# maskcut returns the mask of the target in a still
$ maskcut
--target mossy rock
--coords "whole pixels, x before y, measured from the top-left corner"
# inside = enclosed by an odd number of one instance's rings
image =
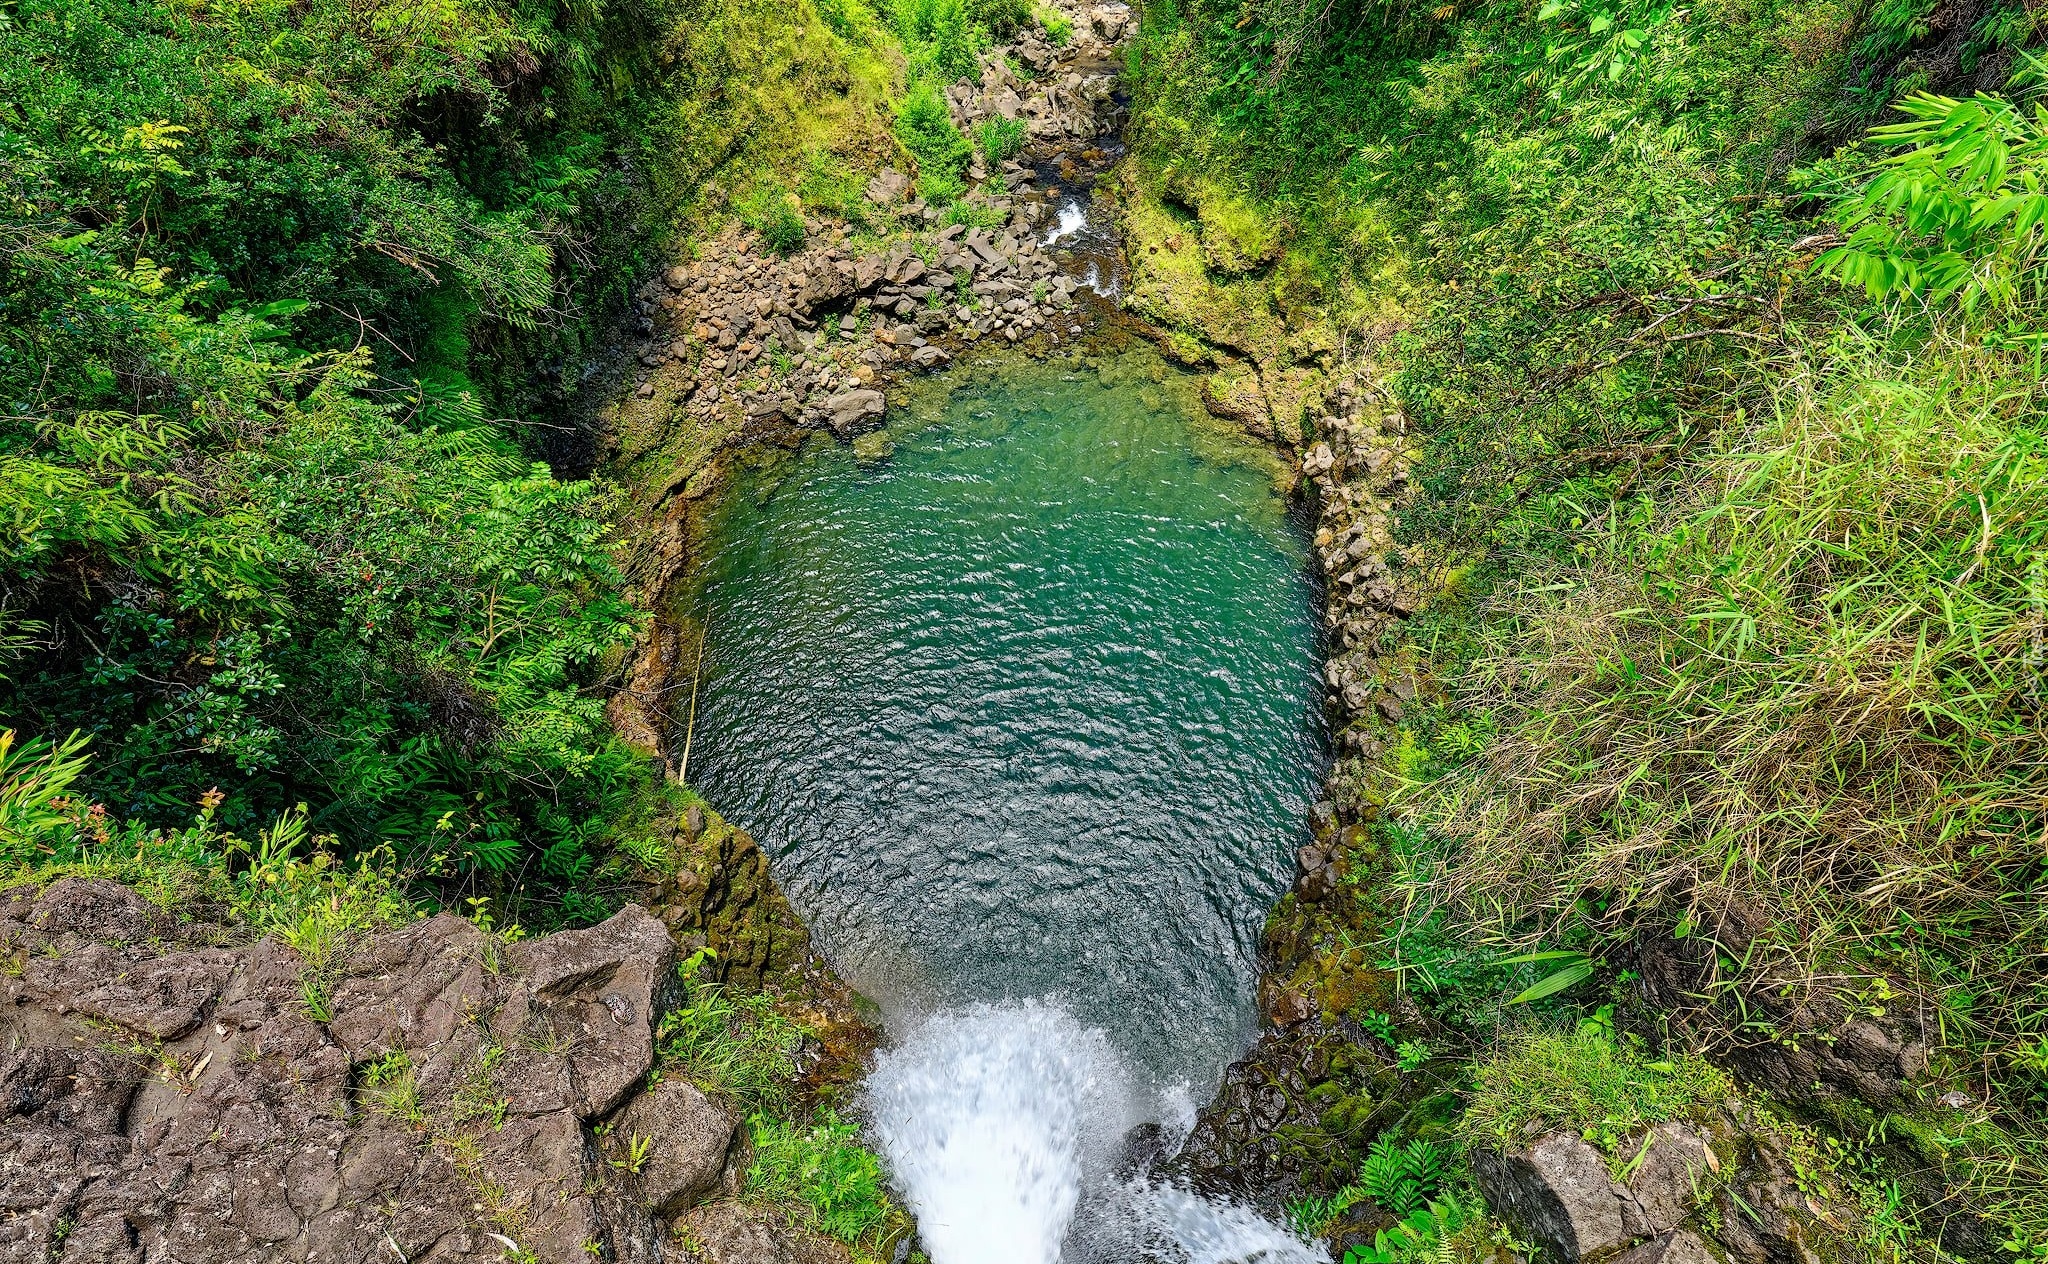
[[[1248,274],[1276,261],[1281,257],[1286,235],[1284,226],[1276,222],[1247,199],[1207,188],[1199,197],[1197,209],[1201,232],[1201,246],[1208,265],[1219,272],[1234,276]]]

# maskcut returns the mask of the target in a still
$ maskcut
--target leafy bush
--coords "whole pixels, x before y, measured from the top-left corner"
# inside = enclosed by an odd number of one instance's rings
[[[989,165],[993,167],[1015,156],[1023,147],[1026,129],[1022,120],[1002,118],[998,115],[985,120],[975,131],[975,142]]]
[[[619,597],[602,485],[556,478],[524,444],[533,433],[487,421],[534,399],[533,361],[587,333],[593,290],[623,283],[649,190],[625,183],[620,153],[669,98],[645,95],[626,65],[668,10],[631,0],[593,23],[456,2],[373,23],[328,2],[203,15],[125,0],[29,0],[0,23],[0,91],[16,106],[0,139],[0,228],[10,243],[0,289],[0,562],[9,595],[0,622],[0,668],[10,675],[10,718],[29,732],[91,734],[95,759],[79,792],[148,827],[174,828],[203,790],[222,788],[221,828],[248,834],[300,801],[345,856],[390,844],[408,871],[438,885],[521,889],[553,919],[599,911],[602,902],[566,893],[593,875],[604,815],[647,776],[604,726],[602,688],[638,619]]]
[[[1057,47],[1065,47],[1071,42],[1072,22],[1059,9],[1049,6],[1041,6],[1036,9],[1035,16],[1048,39]]]
[[[905,46],[913,82],[947,83],[963,78],[979,78],[978,54],[989,44],[989,31],[971,17],[966,0],[893,0],[892,25]]]
[[[1007,40],[1033,16],[1030,0],[967,0],[967,20],[984,30],[995,40]]]
[[[972,154],[972,146],[953,124],[943,93],[928,81],[913,82],[899,106],[894,130],[899,140],[918,162],[920,195],[937,204],[950,204],[964,188],[960,178]]]
[[[826,149],[812,146],[804,155],[804,171],[796,191],[805,206],[837,217],[856,226],[866,224],[869,207],[865,197],[865,179],[861,171],[850,162]]]
[[[744,1196],[795,1209],[822,1232],[850,1245],[871,1237],[887,1223],[891,1208],[877,1158],[856,1141],[856,1129],[828,1114],[809,1126],[756,1115],[750,1122],[755,1158],[747,1173]]]
[[[743,222],[756,231],[771,250],[785,256],[800,248],[806,236],[806,230],[795,198],[779,184],[772,182],[758,183],[735,207]]]
[[[1484,1205],[1470,1196],[1462,1198],[1448,1195],[1408,1214],[1390,1228],[1377,1231],[1372,1245],[1359,1244],[1346,1248],[1341,1264],[1437,1264],[1450,1259],[1484,1258],[1459,1251],[1459,1239],[1472,1236],[1472,1231],[1483,1224]],[[1482,1244],[1474,1242],[1465,1245],[1476,1248]]]
[[[1872,130],[1871,143],[1896,151],[1874,163],[1858,188],[1838,199],[1837,218],[1850,233],[1848,241],[1822,255],[1817,265],[1878,298],[1905,294],[1939,303],[1954,297],[1967,312],[1982,302],[2006,311],[2048,297],[2048,139],[2048,104],[2037,104],[2031,116],[2021,104],[1980,92],[1963,101],[1919,92],[1897,104],[1910,120]]]

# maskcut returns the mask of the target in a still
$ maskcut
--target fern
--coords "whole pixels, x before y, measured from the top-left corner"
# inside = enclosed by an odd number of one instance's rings
[[[1447,1264],[1458,1257],[1451,1239],[1473,1219],[1474,1212],[1455,1197],[1447,1195],[1407,1214],[1391,1228],[1379,1232],[1371,1245],[1360,1244],[1347,1248],[1341,1264]]]
[[[1366,1196],[1402,1218],[1426,1209],[1431,1199],[1443,1189],[1448,1180],[1451,1158],[1443,1149],[1427,1139],[1417,1137],[1401,1147],[1383,1135],[1375,1141],[1360,1171],[1358,1186]]]

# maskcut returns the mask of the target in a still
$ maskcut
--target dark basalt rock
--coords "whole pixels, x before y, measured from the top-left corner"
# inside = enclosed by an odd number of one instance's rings
[[[463,919],[443,915],[372,937],[341,963],[325,1023],[308,1013],[304,962],[272,939],[239,948],[186,946],[222,937],[226,928],[179,921],[115,883],[69,879],[0,903],[0,1031],[0,1261],[225,1264],[498,1261],[519,1250],[550,1264],[661,1259],[668,1217],[730,1184],[740,1162],[733,1118],[689,1084],[670,1082],[644,1093],[656,1026],[674,1001],[677,949],[664,925],[636,905],[597,926],[506,946]],[[836,1245],[778,1227],[776,1259],[844,1262]],[[609,1117],[606,1146],[642,1139],[644,1163],[603,1152],[594,1125]]]

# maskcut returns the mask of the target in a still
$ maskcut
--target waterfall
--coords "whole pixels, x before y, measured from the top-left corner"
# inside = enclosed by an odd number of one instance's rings
[[[1247,1209],[1137,1177],[1120,1179],[1114,1170],[1128,1130],[1149,1118],[1186,1112],[1172,1097],[1148,1102],[1103,1032],[1083,1027],[1057,1005],[1025,1002],[975,1005],[926,1017],[880,1058],[866,1085],[873,1128],[934,1264],[1055,1264],[1084,1258],[1130,1260],[1135,1255],[1173,1264],[1327,1264],[1327,1257]]]

